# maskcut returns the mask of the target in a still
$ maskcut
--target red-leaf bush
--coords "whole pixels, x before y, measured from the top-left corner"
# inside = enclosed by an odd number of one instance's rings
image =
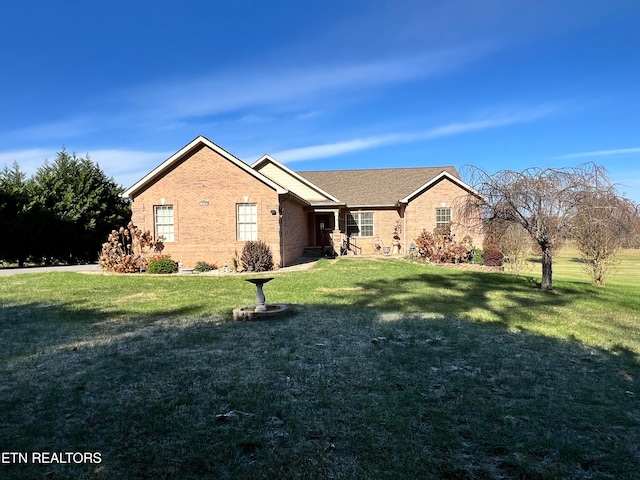
[[[264,242],[259,240],[257,241],[249,241],[244,245],[241,257],[241,261],[244,269],[246,270],[259,272],[271,270],[273,267],[273,257],[270,247]]]
[[[112,230],[108,237],[108,241],[103,244],[99,259],[99,263],[104,270],[110,271],[116,273],[139,273],[147,270],[148,264],[147,258],[154,253],[160,253],[164,247],[162,241],[153,239],[150,231],[143,231],[136,226],[131,221],[126,227],[122,227],[118,230]]]
[[[470,255],[473,250],[470,236],[465,236],[460,243],[454,240],[454,235],[437,229],[430,233],[423,229],[422,233],[416,240],[416,244],[419,256],[424,259],[436,263],[466,263],[470,260]]]
[[[483,254],[484,266],[503,266],[504,260],[504,254],[497,245],[491,244],[484,250]]]

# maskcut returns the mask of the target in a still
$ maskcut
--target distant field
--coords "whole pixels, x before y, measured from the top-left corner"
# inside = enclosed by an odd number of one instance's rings
[[[640,288],[640,249],[628,249],[622,251],[617,255],[615,264],[612,270],[612,274],[606,283],[634,286]],[[555,275],[562,279],[589,282],[589,276],[584,272],[578,251],[570,245],[562,249],[557,256],[554,272]],[[537,268],[535,273],[540,276]]]

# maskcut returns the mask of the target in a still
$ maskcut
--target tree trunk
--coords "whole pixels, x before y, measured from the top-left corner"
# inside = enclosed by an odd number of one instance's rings
[[[542,273],[541,290],[552,290],[552,255],[551,248],[547,246],[542,246]]]

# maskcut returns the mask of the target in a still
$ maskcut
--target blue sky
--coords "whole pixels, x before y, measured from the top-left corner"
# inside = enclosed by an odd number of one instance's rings
[[[80,155],[87,154],[125,188],[201,134],[250,164],[267,152],[294,170],[401,167],[473,164],[491,173],[497,170],[573,166],[589,161],[604,166],[623,194],[640,203],[640,3],[636,0],[565,0],[333,1],[190,1],[25,1],[3,4],[0,42],[0,166],[17,161],[29,174],[63,147]]]

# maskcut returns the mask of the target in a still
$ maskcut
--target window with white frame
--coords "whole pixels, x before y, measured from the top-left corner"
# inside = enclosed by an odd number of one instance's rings
[[[161,239],[165,242],[171,242],[175,240],[174,233],[174,214],[173,205],[160,205],[154,207],[155,239]]]
[[[373,212],[356,212],[347,214],[347,231],[348,235],[358,237],[374,237],[374,225]]]
[[[257,204],[237,204],[237,239],[241,241],[258,240],[257,229]]]
[[[443,207],[441,208],[436,208],[436,230],[448,233],[450,230],[450,226],[452,219],[452,212],[450,207]]]

